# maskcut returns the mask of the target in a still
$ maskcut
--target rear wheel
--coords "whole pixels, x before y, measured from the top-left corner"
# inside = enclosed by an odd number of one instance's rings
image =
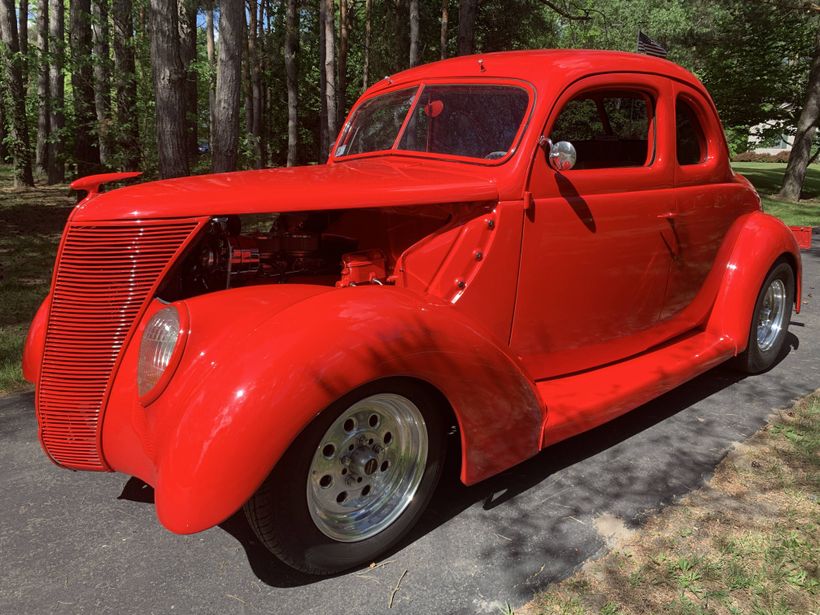
[[[742,371],[753,374],[765,371],[774,365],[781,353],[784,345],[794,302],[795,285],[793,269],[787,262],[780,260],[773,266],[760,289],[756,302],[752,318],[747,349],[737,357],[736,366]]]
[[[294,568],[313,574],[330,574],[370,562],[401,539],[413,526],[425,508],[440,476],[444,459],[444,429],[436,399],[425,390],[403,380],[389,380],[366,386],[334,403],[310,425],[283,457],[257,492],[245,506],[246,516],[261,542],[280,559]]]

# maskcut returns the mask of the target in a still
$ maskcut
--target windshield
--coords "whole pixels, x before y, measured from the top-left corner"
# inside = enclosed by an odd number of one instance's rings
[[[526,114],[529,101],[529,94],[520,87],[493,85],[431,85],[418,88],[399,90],[372,99],[360,105],[345,130],[335,151],[335,157],[390,150],[432,153],[491,160],[505,157],[512,145]]]

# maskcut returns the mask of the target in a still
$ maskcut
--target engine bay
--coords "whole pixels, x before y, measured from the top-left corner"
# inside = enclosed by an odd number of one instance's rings
[[[406,250],[432,233],[451,226],[463,218],[460,207],[452,206],[438,207],[316,211],[222,216],[214,216],[208,221],[163,282],[157,296],[165,300],[174,301],[210,292],[249,285],[295,283],[345,287],[365,284],[395,285],[394,269]]]

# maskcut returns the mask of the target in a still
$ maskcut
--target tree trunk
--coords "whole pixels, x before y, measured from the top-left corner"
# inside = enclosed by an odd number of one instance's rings
[[[93,36],[94,62],[93,66],[99,154],[101,164],[107,168],[111,165],[112,146],[111,141],[110,108],[111,104],[110,93],[110,58],[108,12],[108,0],[93,0],[92,6],[93,16],[93,22],[92,26]]]
[[[285,55],[285,62],[287,86],[288,114],[288,135],[287,166],[297,165],[298,153],[298,71],[297,60],[299,48],[299,23],[298,0],[287,0]]]
[[[72,66],[71,77],[74,107],[75,129],[74,154],[78,176],[82,176],[99,171],[100,164],[99,152],[96,136],[96,122],[94,81],[92,56],[91,0],[70,0],[70,35]]]
[[[449,17],[449,0],[442,0],[441,18],[440,41],[440,57],[442,60],[447,58],[448,25]]]
[[[6,98],[3,86],[3,84],[0,84],[0,164],[5,164],[9,158],[9,151],[6,142],[7,133],[6,130],[6,117],[5,102]]]
[[[269,69],[270,53],[266,52],[265,21],[265,14],[266,0],[260,0],[258,8],[257,29],[256,35],[257,55],[259,59],[257,72],[255,96],[255,122],[258,138],[257,150],[258,167],[262,169],[267,163],[266,119],[270,116],[266,112],[267,98],[265,84],[265,76],[271,73]],[[283,31],[280,26],[277,31]]]
[[[190,160],[194,160],[198,153],[197,108],[197,74],[195,65],[197,46],[197,28],[196,24],[197,10],[197,2],[193,0],[178,0],[178,23],[180,46],[180,57],[185,73],[185,124],[187,153]]]
[[[150,48],[156,106],[156,129],[160,175],[164,178],[188,175],[189,169],[186,145],[187,135],[185,117],[185,72],[180,55],[178,12],[176,0],[150,0]]]
[[[254,168],[262,168],[263,164],[261,125],[262,117],[262,85],[259,54],[257,49],[258,41],[258,26],[259,22],[257,14],[259,7],[256,0],[249,0],[249,25],[247,35],[248,52],[247,63],[249,70],[249,97],[251,102],[248,126],[249,131],[253,138],[253,144],[255,155]]]
[[[815,49],[809,76],[809,81],[804,106],[798,120],[797,128],[784,177],[784,183],[777,197],[791,201],[799,201],[807,169],[811,156],[811,147],[820,117],[820,30],[817,31]]]
[[[349,47],[349,0],[339,0],[339,25],[338,66],[337,123],[337,127],[343,123],[347,104],[346,100],[347,88],[347,63]]]
[[[222,1],[220,7],[219,30],[219,48],[215,102],[215,112],[213,154],[213,170],[217,172],[234,171],[237,165],[239,138],[241,66],[244,29],[244,2],[237,0]]]
[[[459,9],[458,48],[458,55],[469,55],[475,52],[475,36],[474,32],[475,22],[478,6],[478,0],[460,0]]]
[[[318,22],[319,36],[319,61],[320,73],[319,77],[320,95],[319,150],[319,163],[326,162],[328,155],[327,143],[328,145],[327,99],[326,92],[327,88],[326,61],[326,46],[325,11],[326,5],[325,0],[319,0],[319,18]]]
[[[20,0],[18,16],[19,21],[18,30],[20,52],[22,56],[23,86],[24,92],[28,92],[28,26],[29,4],[28,0]]]
[[[208,61],[209,75],[208,89],[209,97],[209,143],[212,152],[213,150],[213,134],[215,123],[215,76],[216,72],[215,65],[215,44],[214,21],[214,2],[211,0],[207,3],[205,12],[206,18],[206,48]]]
[[[410,36],[409,59],[409,66],[414,68],[419,62],[419,0],[410,0],[409,5]]]
[[[49,33],[48,0],[39,0],[37,11],[38,66],[38,77],[37,90],[40,103],[38,109],[36,156],[36,166],[44,172],[48,173],[48,153],[50,129],[51,100],[49,82]]]
[[[372,17],[372,0],[366,0],[365,5],[365,36],[364,47],[363,70],[363,91],[369,87],[369,76],[371,47],[371,31],[372,25],[371,21]]]
[[[65,53],[65,12],[63,0],[49,0],[49,42],[50,54],[49,75],[49,88],[51,96],[50,125],[50,136],[47,165],[48,169],[48,185],[62,183],[65,178],[65,169],[63,141],[64,122],[65,84],[63,73]]]
[[[137,117],[137,92],[135,52],[132,44],[134,32],[131,0],[113,0],[112,11],[114,34],[113,40],[114,62],[114,83],[116,107],[117,150],[121,160],[121,166],[128,170],[136,170],[140,164],[140,151],[139,128]]]
[[[337,110],[335,64],[335,45],[334,0],[320,0],[325,6],[325,20],[324,24],[325,34],[325,57],[324,68],[326,84],[325,94],[327,109],[327,152],[331,152],[331,147],[337,135]]]
[[[11,107],[10,111],[11,119],[9,123],[12,142],[12,152],[15,169],[15,185],[23,184],[29,186],[33,186],[33,176],[28,134],[26,122],[25,95],[23,80],[23,64],[20,52],[18,31],[15,15],[15,7],[14,0],[0,0],[0,39],[4,44],[2,55],[5,78],[9,92]]]

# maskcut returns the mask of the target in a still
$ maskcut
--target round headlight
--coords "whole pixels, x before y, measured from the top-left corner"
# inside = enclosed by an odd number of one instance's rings
[[[154,314],[147,323],[141,339],[138,363],[138,392],[142,402],[146,404],[152,402],[161,392],[164,387],[157,386],[166,381],[163,376],[180,353],[175,351],[181,346],[181,338],[183,334],[180,312],[175,306],[167,306]]]

